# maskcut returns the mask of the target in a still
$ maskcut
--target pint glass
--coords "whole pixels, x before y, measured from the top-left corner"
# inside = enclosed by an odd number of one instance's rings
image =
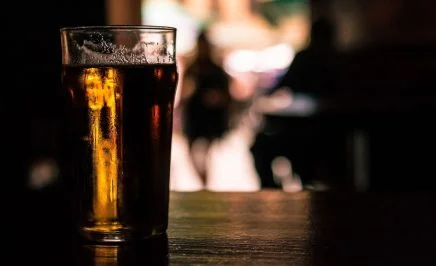
[[[72,153],[73,174],[77,184],[78,228],[81,235],[88,240],[99,242],[120,242],[144,238],[165,233],[167,228],[168,219],[170,154],[171,148],[173,106],[178,76],[176,65],[176,29],[171,27],[149,26],[99,26],[95,27],[74,27],[60,29],[62,52],[62,84],[70,99],[73,149]]]

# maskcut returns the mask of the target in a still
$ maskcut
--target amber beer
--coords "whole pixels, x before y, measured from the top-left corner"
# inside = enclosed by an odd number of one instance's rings
[[[175,28],[154,26],[98,26],[96,27],[74,27],[61,29],[62,59],[62,81],[64,92],[68,92],[70,101],[72,155],[70,164],[75,185],[74,202],[77,207],[77,229],[84,238],[96,242],[123,242],[165,233],[168,225],[169,179],[173,108],[178,75],[175,58]]]
[[[81,189],[81,215],[82,233],[92,239],[109,232],[111,237],[130,238],[137,236],[151,235],[166,232],[168,216],[168,197],[173,105],[177,80],[176,64],[153,64],[149,65],[91,66],[63,66],[63,82],[65,89],[69,90],[72,99],[75,146],[76,173]]]
[[[166,233],[168,222],[169,180],[173,107],[177,82],[176,51],[176,29],[171,27],[137,25],[139,26],[99,26],[69,27],[60,29],[62,53],[62,79],[63,91],[69,95],[69,100],[71,129],[67,134],[71,144],[65,147],[69,154],[67,168],[71,167],[66,179],[73,194],[72,201],[76,211],[74,217],[77,221],[77,229],[82,237],[93,242],[122,242],[141,239]]]

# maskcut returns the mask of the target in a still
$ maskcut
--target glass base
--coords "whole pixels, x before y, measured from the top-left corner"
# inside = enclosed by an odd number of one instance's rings
[[[138,233],[134,231],[130,228],[122,227],[123,226],[109,228],[106,226],[95,226],[93,227],[84,227],[79,230],[81,234],[84,239],[91,242],[108,243],[115,243],[126,242],[145,239],[155,236],[161,235],[166,233],[166,230],[161,226],[153,227],[150,233],[138,235]]]

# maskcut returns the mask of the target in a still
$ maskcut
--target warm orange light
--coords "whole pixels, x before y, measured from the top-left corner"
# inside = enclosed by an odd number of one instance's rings
[[[154,74],[157,79],[157,80],[161,80],[163,76],[164,73],[162,68],[157,67],[157,68],[154,69]]]
[[[152,121],[151,130],[151,135],[153,139],[153,140],[157,140],[159,138],[160,126],[159,119],[160,121],[160,109],[158,104],[156,104],[152,106],[151,115],[151,123]]]
[[[92,151],[94,168],[93,177],[94,186],[93,201],[93,209],[92,218],[102,231],[112,230],[120,226],[117,221],[118,213],[118,206],[120,198],[118,186],[118,164],[119,160],[117,150],[117,135],[116,104],[117,74],[116,70],[110,68],[105,71],[94,68],[86,69],[84,82],[88,101],[89,115],[90,143]],[[107,108],[105,113],[102,109]],[[108,125],[104,128],[103,129],[103,125]]]
[[[111,246],[97,245],[92,247],[94,251],[94,265],[97,266],[101,266],[118,265],[118,260],[120,251],[120,247],[118,246]]]

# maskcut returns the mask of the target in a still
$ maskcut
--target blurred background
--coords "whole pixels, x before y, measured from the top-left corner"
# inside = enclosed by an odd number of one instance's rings
[[[176,99],[171,172],[171,189],[175,191],[255,191],[268,188],[281,189],[290,193],[305,190],[398,191],[432,190],[436,180],[434,172],[435,130],[432,124],[435,116],[435,91],[433,83],[436,67],[436,18],[433,14],[436,2],[429,0],[408,1],[403,0],[121,0],[66,0],[49,3],[32,1],[25,4],[16,1],[5,9],[13,13],[15,20],[8,22],[1,36],[6,62],[1,100],[3,177],[5,193],[27,192],[51,188],[62,176],[63,165],[67,159],[66,126],[64,99],[60,86],[61,57],[59,27],[83,25],[148,24],[173,26],[178,28],[177,49],[180,78]],[[18,28],[17,20],[28,27]]]

